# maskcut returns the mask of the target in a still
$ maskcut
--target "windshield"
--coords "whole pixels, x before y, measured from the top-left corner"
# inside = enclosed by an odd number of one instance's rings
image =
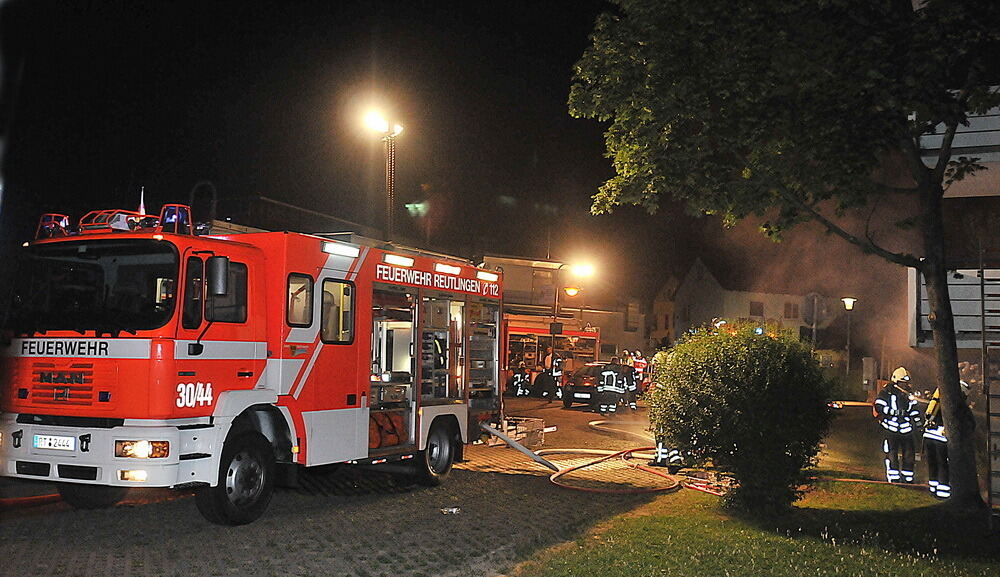
[[[175,304],[175,289],[178,272],[178,257],[173,245],[161,241],[141,239],[120,239],[54,243],[30,247],[22,260],[16,279],[10,327],[21,335],[57,330],[70,330],[82,333],[89,330],[116,335],[122,331],[132,333],[161,327],[171,318]]]

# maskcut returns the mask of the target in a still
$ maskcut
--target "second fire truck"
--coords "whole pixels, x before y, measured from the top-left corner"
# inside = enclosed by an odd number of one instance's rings
[[[496,422],[500,411],[497,334],[501,315],[500,275],[460,259],[377,243],[362,244],[297,233],[275,232],[195,236],[188,207],[167,204],[158,217],[118,210],[90,212],[73,231],[64,215],[45,215],[19,267],[8,337],[0,348],[3,357],[0,426],[0,475],[55,482],[65,500],[76,507],[93,508],[115,504],[129,487],[195,487],[198,510],[212,522],[235,525],[255,521],[267,508],[275,482],[302,465],[394,463],[424,484],[440,484],[484,422]]]

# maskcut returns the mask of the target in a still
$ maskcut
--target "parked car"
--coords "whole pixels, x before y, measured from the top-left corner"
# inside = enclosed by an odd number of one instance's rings
[[[581,403],[588,404],[593,408],[597,400],[596,389],[597,380],[601,371],[607,364],[606,361],[589,363],[573,372],[565,382],[562,389],[562,401],[564,407],[569,408],[575,403]]]

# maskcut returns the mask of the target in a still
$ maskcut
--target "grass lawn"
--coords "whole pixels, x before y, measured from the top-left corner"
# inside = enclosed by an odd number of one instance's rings
[[[518,577],[600,576],[778,576],[801,577],[823,575],[862,576],[950,577],[1000,575],[1000,535],[988,535],[985,517],[962,517],[949,512],[922,491],[893,486],[822,481],[789,514],[766,521],[739,517],[720,508],[718,498],[688,489],[664,496],[626,516],[620,516],[572,542],[538,554],[511,572]]]

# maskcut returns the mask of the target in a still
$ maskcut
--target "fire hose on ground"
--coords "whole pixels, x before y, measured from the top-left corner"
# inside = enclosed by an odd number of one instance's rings
[[[724,496],[724,487],[720,484],[696,477],[685,475],[672,475],[659,471],[652,467],[630,462],[634,458],[648,460],[654,456],[646,451],[655,451],[656,447],[650,446],[615,451],[609,450],[577,448],[545,449],[534,451],[522,445],[502,432],[483,424],[483,429],[501,439],[511,447],[523,453],[536,462],[554,471],[549,477],[550,482],[564,488],[595,493],[636,494],[670,492],[678,490],[682,487],[718,496]],[[575,486],[561,481],[562,476],[618,458],[622,460],[629,468],[657,476],[671,482],[666,486],[643,488],[613,489]],[[621,426],[647,426],[645,422],[595,420],[588,423],[589,427],[598,431],[628,436],[647,443],[653,440],[651,435],[608,426],[609,422]],[[565,468],[561,468],[543,457],[556,454],[581,455],[590,455],[598,457],[591,461]],[[898,484],[885,481],[866,479],[819,477],[812,477],[812,480],[832,482],[871,484],[877,485]],[[926,487],[926,484],[907,484],[902,486],[917,488]]]

